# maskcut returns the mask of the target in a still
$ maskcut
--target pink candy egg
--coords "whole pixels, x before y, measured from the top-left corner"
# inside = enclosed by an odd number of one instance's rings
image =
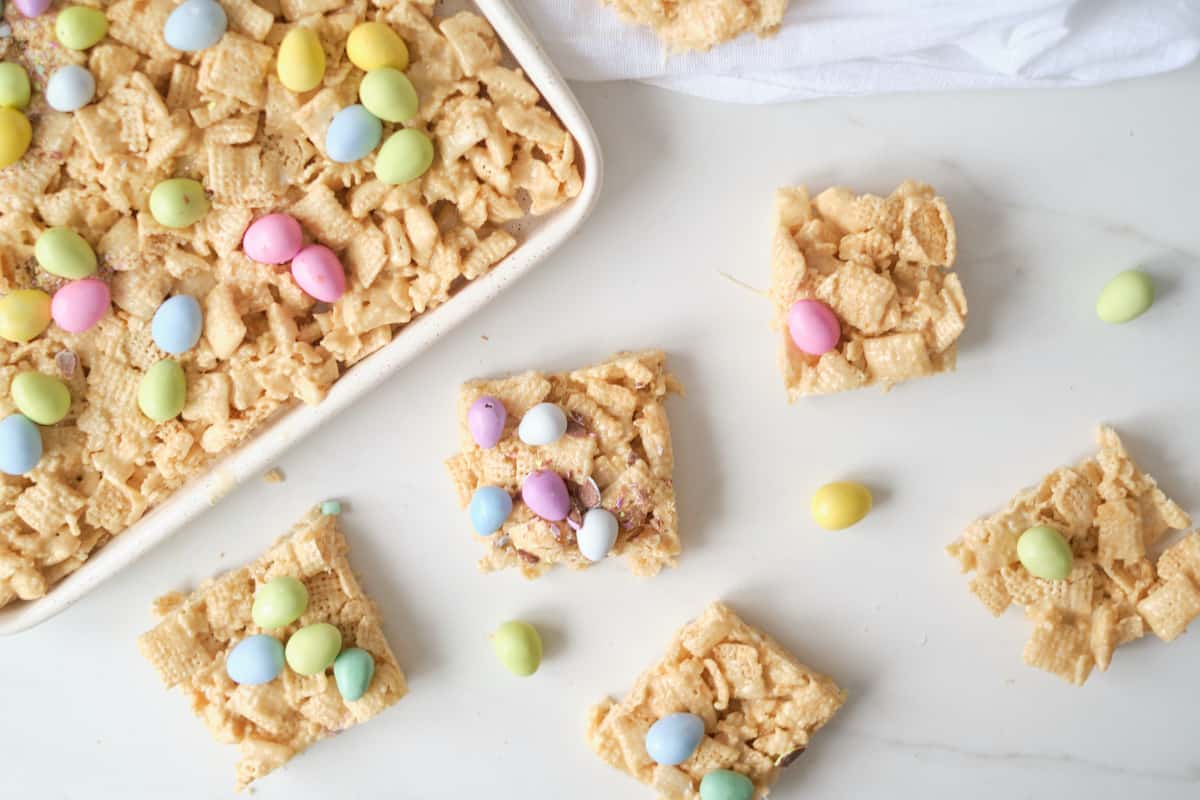
[[[473,438],[479,447],[486,449],[496,446],[502,435],[507,416],[506,410],[501,401],[494,397],[488,396],[482,396],[475,401],[468,410],[467,424]]]
[[[333,251],[322,245],[309,245],[301,250],[292,261],[291,270],[293,277],[302,290],[315,299],[326,302],[335,302],[345,293],[345,274],[342,264]]]
[[[299,222],[290,215],[278,213],[262,217],[251,224],[246,230],[243,240],[243,249],[248,257],[260,263],[271,264],[281,264],[292,260],[300,251],[303,244],[303,233]]]
[[[45,12],[50,5],[51,0],[13,0],[15,6],[26,18],[36,18]]]
[[[51,315],[55,323],[64,330],[74,333],[83,332],[95,325],[107,312],[110,306],[110,289],[103,281],[93,278],[87,278],[70,282],[62,286],[53,296],[51,304]]]
[[[525,480],[522,487],[522,501],[538,516],[549,521],[559,521],[566,518],[570,510],[570,501],[565,482],[557,473],[551,470],[541,470],[531,473]]]
[[[841,333],[840,324],[834,312],[825,304],[817,300],[803,299],[793,304],[789,310],[787,320],[790,336],[797,348],[810,355],[819,356],[835,348],[840,340]]]

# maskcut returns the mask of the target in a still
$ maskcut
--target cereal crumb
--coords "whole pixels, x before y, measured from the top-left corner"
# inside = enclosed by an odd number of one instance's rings
[[[278,467],[268,470],[263,476],[264,481],[271,484],[278,484],[285,481],[285,475]]]
[[[779,29],[789,0],[678,0],[668,3],[657,0],[603,0],[627,23],[651,27],[671,52],[707,51],[716,45],[736,38],[746,33],[754,33],[763,38],[774,35]]]

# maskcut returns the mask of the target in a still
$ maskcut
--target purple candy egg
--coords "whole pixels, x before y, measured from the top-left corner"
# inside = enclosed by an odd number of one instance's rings
[[[803,299],[793,304],[789,310],[787,321],[791,338],[796,347],[805,353],[815,356],[820,356],[836,347],[841,337],[840,323],[832,310],[825,304],[817,300]]]
[[[560,521],[566,518],[570,510],[570,501],[565,482],[557,473],[551,470],[540,470],[532,473],[525,479],[522,488],[522,501],[538,516],[549,521]]]
[[[36,18],[45,12],[50,5],[51,0],[14,0],[14,4],[19,11],[27,18]]]
[[[502,436],[507,416],[506,409],[500,400],[491,396],[482,396],[471,405],[467,417],[467,424],[473,438],[479,447],[489,449],[496,446]]]

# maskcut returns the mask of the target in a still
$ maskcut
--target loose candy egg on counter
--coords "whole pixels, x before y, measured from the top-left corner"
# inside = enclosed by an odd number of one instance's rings
[[[267,683],[275,679],[282,671],[284,664],[284,647],[275,637],[263,633],[245,638],[234,647],[226,658],[226,671],[231,680],[240,685],[258,685]]]
[[[44,13],[49,7],[52,0],[13,0],[14,5],[26,18],[35,18]]]
[[[243,249],[248,257],[260,263],[271,264],[281,264],[292,260],[303,247],[303,231],[299,222],[289,214],[275,213],[261,217],[248,227],[243,237]]]
[[[560,521],[566,518],[570,510],[570,500],[564,480],[553,470],[538,470],[526,477],[522,486],[522,500],[538,516],[549,521]]]
[[[56,276],[69,279],[86,278],[97,271],[97,258],[90,244],[80,235],[72,229],[60,226],[47,229],[38,236],[35,245],[35,258],[42,269]]]
[[[326,67],[325,54],[318,36],[311,28],[299,26],[291,29],[285,36],[280,45],[277,61],[277,74],[282,84],[291,91],[300,93],[310,91],[320,85],[324,77]]]
[[[645,747],[648,754],[656,763],[669,766],[677,765],[688,759],[696,750],[703,738],[705,730],[704,721],[697,715],[684,712],[680,712],[667,715],[657,720],[648,730],[645,737]]]
[[[165,22],[163,30],[163,38],[170,47],[185,52],[196,52],[215,45],[226,32],[228,25],[227,15],[222,6],[214,0],[185,0],[172,11]]]
[[[514,620],[503,623],[490,637],[493,650],[501,664],[511,673],[520,677],[526,677],[535,673],[539,667],[543,653],[543,645],[538,631],[531,624]]]
[[[1149,275],[1139,270],[1127,270],[1117,274],[1104,286],[1097,301],[1096,310],[1097,315],[1102,321],[1117,324],[1131,321],[1149,309],[1155,299],[1155,293],[1153,283]]]
[[[28,150],[32,139],[32,128],[30,122],[22,112],[13,108],[5,107],[0,107],[0,169],[10,166],[20,160]]]
[[[375,167],[376,177],[385,184],[395,185],[405,183],[418,178],[425,174],[432,165],[434,157],[434,145],[426,134],[419,130],[411,128],[406,128],[395,132],[386,140],[376,156]]]
[[[0,106],[21,110],[28,106],[31,95],[31,88],[28,75],[24,68],[18,64],[11,62],[2,62],[0,66]]]
[[[1035,526],[1024,531],[1017,541],[1017,551],[1018,559],[1028,572],[1036,577],[1051,580],[1061,580],[1067,578],[1071,571],[1073,562],[1073,553],[1070,545],[1059,531],[1049,526]]]
[[[111,299],[110,290],[107,284],[97,278],[86,278],[66,283],[56,291],[51,302],[51,314],[54,321],[60,328],[72,333],[80,333],[86,331],[102,319],[109,309]]]
[[[32,340],[45,331],[52,319],[51,310],[52,302],[50,296],[41,290],[33,289],[22,289],[12,291],[0,298],[0,337],[12,342],[23,343]]]
[[[394,67],[382,67],[371,71],[361,80],[359,88],[359,97],[362,104],[370,113],[382,120],[395,123],[407,122],[417,115],[419,108],[419,99],[415,87],[404,73]]]
[[[45,88],[45,98],[50,107],[60,112],[73,112],[89,104],[95,96],[96,88],[95,80],[91,72],[82,66],[71,64],[58,68],[50,77]]]
[[[344,700],[352,702],[361,699],[369,687],[375,671],[374,659],[370,653],[360,648],[347,648],[334,659],[333,668],[336,686]]]
[[[512,513],[512,500],[509,494],[504,490],[494,486],[481,486],[474,492],[468,508],[469,515],[473,526],[477,534],[484,536],[490,535],[500,528]]]
[[[265,629],[285,627],[301,617],[307,608],[309,596],[305,585],[293,576],[278,576],[259,586],[255,593],[251,613],[254,624]]]
[[[10,391],[13,402],[21,413],[32,421],[40,425],[53,425],[61,421],[68,413],[71,403],[70,391],[64,382],[57,378],[35,371],[25,371],[14,377],[11,383]]]
[[[609,511],[602,508],[592,508],[584,514],[581,527],[575,532],[580,553],[591,562],[603,561],[616,541],[619,531],[618,519]]]
[[[160,305],[153,316],[151,328],[152,337],[156,345],[165,352],[172,355],[178,355],[186,352],[195,346],[201,337],[203,325],[203,314],[199,303],[193,296],[182,294],[168,298]]]
[[[467,426],[474,440],[479,447],[489,449],[496,446],[501,438],[507,418],[507,412],[501,400],[491,396],[481,396],[469,408],[467,416]]]
[[[346,47],[347,56],[355,67],[367,72],[384,67],[392,67],[399,70],[407,69],[409,59],[407,47],[401,37],[385,24],[373,21],[360,23],[352,30],[347,40]]]
[[[137,401],[140,409],[145,416],[158,423],[164,422],[177,416],[186,404],[187,388],[185,373],[177,361],[170,359],[163,359],[151,366],[142,377],[138,390]]]
[[[810,510],[813,518],[819,526],[828,530],[839,530],[852,526],[864,518],[872,507],[872,497],[868,487],[852,481],[840,481],[827,484],[819,488],[812,497]]]
[[[339,629],[329,623],[317,623],[300,628],[289,639],[286,645],[285,652],[287,663],[296,673],[306,676],[322,673],[333,663],[341,648],[342,637]]]
[[[328,248],[322,245],[309,245],[301,250],[292,261],[291,272],[295,281],[304,292],[319,301],[334,302],[341,298],[345,291],[346,286],[344,269],[338,257]]]
[[[531,407],[523,416],[518,427],[518,437],[527,444],[537,446],[550,445],[557,441],[565,434],[568,425],[566,415],[560,407],[552,403],[544,402]]]
[[[104,38],[108,30],[108,21],[104,13],[98,9],[82,6],[71,6],[59,12],[55,25],[56,37],[63,46],[69,49],[79,51],[88,49]]]
[[[745,776],[731,770],[720,769],[711,771],[705,774],[701,781],[700,788],[700,800],[753,800],[754,792],[754,784]]]
[[[11,414],[0,421],[0,472],[12,475],[23,475],[34,469],[41,458],[43,446],[40,431],[34,423],[21,414]]]
[[[360,160],[369,154],[378,146],[382,136],[382,123],[363,106],[359,104],[353,104],[336,113],[328,128],[326,136],[326,152],[333,161],[341,163],[348,163]]]
[[[837,347],[841,334],[840,323],[832,310],[825,304],[817,300],[805,299],[796,302],[789,309],[787,321],[790,336],[795,346],[803,352],[815,356],[819,356]]]
[[[193,179],[181,178],[171,178],[158,183],[151,192],[149,203],[151,213],[157,223],[165,227],[175,229],[188,227],[203,218],[210,209],[210,202],[201,183]]]

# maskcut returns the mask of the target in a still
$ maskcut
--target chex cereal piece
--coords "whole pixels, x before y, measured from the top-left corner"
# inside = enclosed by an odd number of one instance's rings
[[[162,619],[156,627],[139,637],[138,646],[168,687],[179,687],[218,741],[237,743],[241,754],[235,783],[239,790],[277,768],[315,742],[366,721],[401,699],[407,691],[404,675],[385,639],[377,609],[360,587],[346,558],[347,544],[337,526],[338,516],[323,515],[318,509],[311,512],[255,562],[203,583],[189,597],[175,591],[156,600],[155,611]],[[356,701],[344,701],[330,673],[302,676],[286,666],[276,679],[257,685],[236,685],[226,673],[226,660],[234,646],[251,635],[269,633],[283,642],[300,627],[326,622],[339,628],[344,648],[356,647],[370,652],[376,668],[367,692]],[[255,625],[250,614],[256,590],[269,579],[287,575],[301,580],[308,592],[307,609],[298,620],[286,627],[265,631]]]
[[[946,204],[931,187],[908,180],[886,198],[868,194],[857,196],[843,186],[827,189],[811,200],[805,186],[778,189],[770,297],[774,306],[773,326],[781,337],[780,362],[790,402],[806,395],[835,393],[877,383],[887,387],[904,380],[955,369],[957,340],[966,326],[967,304],[958,276],[948,271],[956,259],[955,225]],[[835,346],[816,355],[800,350],[789,331],[788,318],[793,305],[802,300],[815,300],[832,310],[841,326],[839,341],[834,330]]]
[[[694,800],[704,775],[713,770],[733,770],[752,780],[756,797],[764,797],[777,779],[781,768],[790,765],[809,745],[813,734],[832,718],[847,697],[832,679],[803,665],[769,637],[740,620],[726,605],[716,602],[676,634],[664,658],[641,675],[628,695],[619,703],[607,698],[589,711],[586,736],[591,747],[606,762],[656,789],[665,800]],[[646,751],[646,734],[657,720],[679,712],[694,714],[703,720],[705,735],[693,754],[677,766],[657,765]]]
[[[479,487],[496,487],[515,498],[511,513],[497,531],[483,540],[488,550],[478,564],[484,573],[517,566],[527,578],[539,577],[558,562],[580,570],[592,563],[581,552],[575,531],[589,509],[608,509],[620,525],[611,554],[627,556],[632,572],[647,577],[674,563],[681,548],[672,473],[674,463],[669,424],[663,403],[669,393],[682,393],[682,387],[666,369],[663,351],[650,350],[616,355],[607,362],[565,373],[549,374],[531,372],[503,379],[469,381],[461,388],[459,402],[461,452],[446,462],[462,505],[466,507]],[[570,517],[554,523],[535,515],[520,497],[524,480],[538,470],[552,470],[565,480],[571,501]],[[518,434],[518,425],[527,411],[544,402],[558,405],[569,421],[566,432],[551,445],[529,445]],[[475,442],[468,424],[468,410],[477,399],[489,396],[500,400],[508,417],[496,446],[485,448]]]
[[[707,51],[714,46],[751,32],[763,38],[774,35],[780,26],[790,0],[679,0],[667,3],[660,0],[604,0],[625,22],[651,27],[672,52]]]
[[[999,616],[1012,604],[1023,606],[1035,629],[1024,651],[1024,661],[1081,686],[1095,667],[1106,671],[1116,647],[1143,636],[1147,627],[1166,642],[1176,638],[1200,612],[1200,531],[1191,533],[1156,557],[1150,554],[1168,531],[1185,529],[1192,523],[1188,515],[1159,489],[1154,479],[1137,469],[1114,430],[1102,426],[1097,434],[1101,452],[1073,467],[1057,468],[1036,486],[1018,493],[1003,510],[971,524],[961,538],[946,548],[966,572],[975,573],[968,587],[994,616]],[[1049,580],[1033,576],[1018,558],[1017,543],[1024,531],[1036,526],[1048,526],[1058,531],[1071,546],[1071,569],[1064,580]]]

